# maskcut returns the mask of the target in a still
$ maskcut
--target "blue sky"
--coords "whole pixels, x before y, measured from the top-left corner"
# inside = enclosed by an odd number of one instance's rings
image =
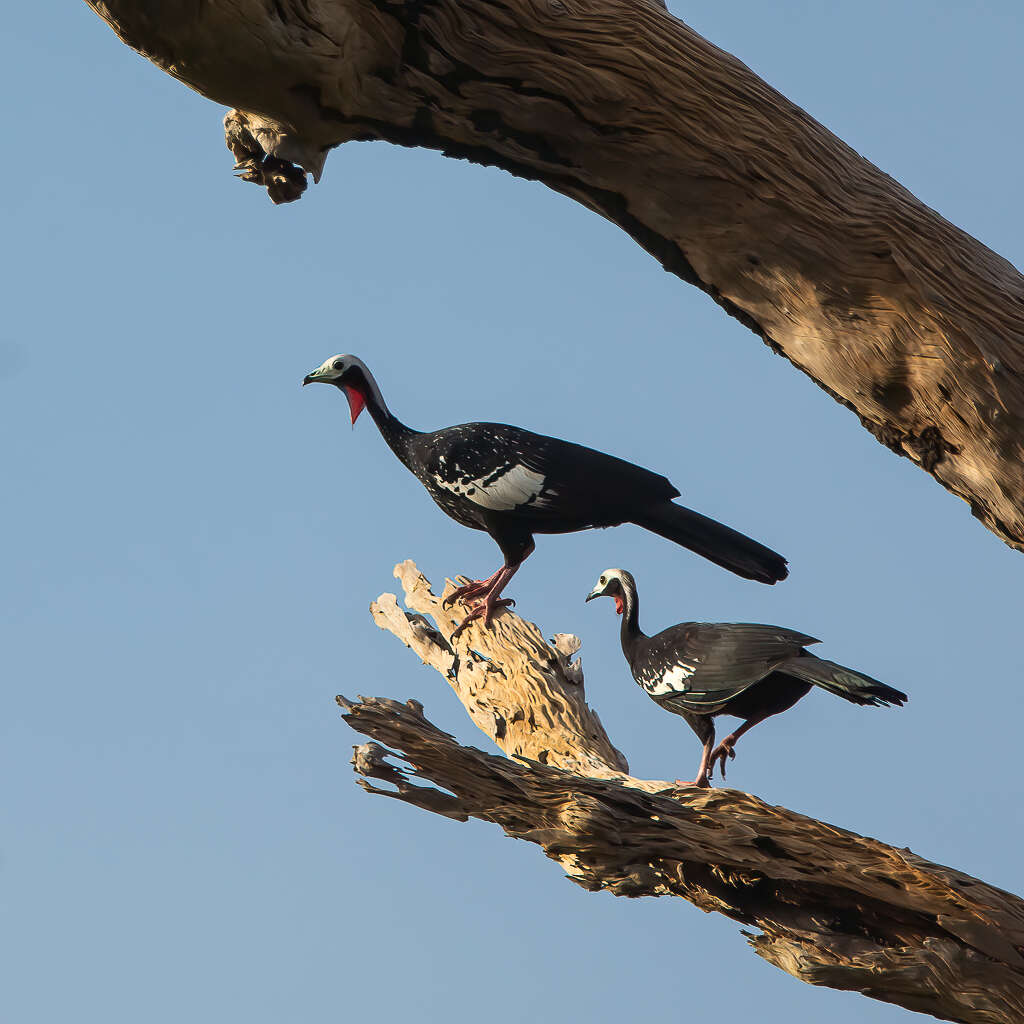
[[[421,151],[353,144],[331,154],[323,181],[295,205],[274,209],[261,190],[233,179],[217,108],[128,51],[84,4],[18,4],[5,15],[4,322],[0,332],[0,466],[5,484],[0,633],[6,700],[0,745],[5,996],[11,1021],[339,1021],[367,1012],[434,1022],[684,1019],[725,1006],[736,1019],[890,1022],[911,1015],[861,997],[804,986],[756,959],[734,925],[675,900],[631,901],[581,892],[535,849],[476,822],[461,826],[361,792],[347,764],[356,737],[337,716],[335,692],[419,698],[434,722],[486,747],[440,679],[370,622],[368,602],[392,585],[392,564],[413,556],[429,576],[490,573],[498,563],[493,542],[447,521],[386,449],[367,417],[351,430],[341,395],[298,385],[328,354],[351,350],[368,361],[395,413],[417,428],[481,419],[504,420],[611,451],[669,475],[691,505],[775,546],[791,559],[792,578],[774,589],[744,582],[633,527],[544,539],[509,591],[544,630],[580,633],[589,699],[639,776],[692,775],[699,747],[684,723],[657,710],[627,677],[610,605],[582,603],[600,568],[622,564],[637,575],[649,630],[689,619],[774,621],[824,638],[821,651],[911,693],[905,710],[861,710],[818,692],[742,740],[730,783],[1020,891],[1020,768],[1015,726],[1020,680],[1021,560],[927,476],[877,445],[854,418],[700,294],[667,274],[619,230],[542,186]],[[692,23],[958,225],[1021,266],[1019,102],[1020,4],[861,3],[855,6],[742,1],[685,11]]]

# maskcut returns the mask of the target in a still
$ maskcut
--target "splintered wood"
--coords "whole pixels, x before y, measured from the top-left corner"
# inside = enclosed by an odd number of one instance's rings
[[[404,704],[384,698],[338,699],[348,724],[373,740],[356,748],[353,764],[364,788],[460,821],[476,818],[496,824],[510,836],[538,844],[580,886],[624,896],[677,896],[749,926],[749,944],[765,960],[808,983],[850,990],[947,1020],[984,1024],[1019,1024],[1024,1016],[1024,900],[917,855],[729,789],[673,788],[670,783],[634,779],[584,698],[582,669],[566,658],[579,648],[574,636],[559,635],[560,651],[545,642],[538,628],[507,609],[497,614],[489,631],[474,623],[452,646],[446,639],[466,612],[462,607],[445,608],[411,560],[396,566],[409,613],[388,593],[370,606],[377,625],[393,633],[450,684],[474,721],[510,758],[487,754],[435,728],[417,700]]]
[[[447,639],[467,613],[463,606],[446,607],[410,559],[396,566],[411,616],[400,607],[394,594],[384,594],[371,605],[371,614],[379,626],[390,631],[447,680],[465,707],[472,721],[508,754],[595,777],[627,777],[628,765],[622,754],[613,747],[596,713],[585,702],[581,670],[569,660],[578,648],[577,638],[562,634],[560,649],[546,643],[537,627],[512,614],[497,614],[486,632],[476,622],[452,647]],[[455,588],[449,583],[445,595]]]

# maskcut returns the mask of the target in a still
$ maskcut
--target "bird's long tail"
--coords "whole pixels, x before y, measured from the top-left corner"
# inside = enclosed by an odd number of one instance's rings
[[[786,674],[803,679],[851,702],[861,705],[893,705],[902,706],[908,698],[906,694],[886,684],[833,662],[805,653],[776,668]]]
[[[716,521],[685,507],[667,501],[648,508],[642,517],[633,518],[633,522],[648,530],[689,549],[737,575],[764,583],[773,584],[786,578],[788,574],[786,559],[774,551],[744,535]]]

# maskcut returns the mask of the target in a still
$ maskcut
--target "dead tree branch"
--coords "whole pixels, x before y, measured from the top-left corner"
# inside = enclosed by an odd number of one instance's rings
[[[704,291],[851,410],[883,444],[914,461],[967,503],[986,526],[1015,548],[1024,545],[1024,280],[1013,266],[930,209],[742,65],[649,0],[608,0],[596,6],[565,0],[438,0],[433,3],[329,0],[313,5],[286,0],[175,0],[160,4],[123,0],[87,0],[125,42],[201,93],[235,108],[226,119],[227,138],[242,178],[264,184],[276,202],[299,198],[307,171],[318,179],[329,149],[352,139],[426,147],[542,182],[619,225],[668,270]]]
[[[680,896],[706,911],[717,911],[755,930],[748,939],[759,956],[805,982],[850,990],[944,1019],[981,1024],[1019,1024],[1024,1015],[1024,900],[911,853],[728,789],[703,790],[635,779],[584,701],[582,670],[565,657],[575,638],[559,637],[558,647],[546,645],[536,627],[508,611],[499,613],[490,632],[473,625],[452,647],[445,639],[461,616],[459,609],[446,610],[411,561],[395,567],[412,613],[404,612],[390,593],[370,606],[377,624],[392,632],[450,683],[472,718],[514,761],[464,746],[429,723],[416,700],[403,704],[383,698],[338,699],[348,724],[374,741],[356,748],[353,763],[364,788],[461,821],[474,817],[497,824],[510,836],[536,843],[581,887],[627,896]]]

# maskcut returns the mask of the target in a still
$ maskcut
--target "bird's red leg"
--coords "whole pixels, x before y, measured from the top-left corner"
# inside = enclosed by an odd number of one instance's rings
[[[499,545],[505,557],[505,564],[487,580],[469,584],[454,591],[444,602],[446,606],[456,599],[467,603],[472,602],[471,611],[453,633],[451,639],[458,637],[471,621],[482,618],[485,627],[489,624],[492,613],[497,608],[515,604],[510,600],[499,600],[502,591],[534,548],[533,537],[527,536],[499,539]]]
[[[720,769],[722,780],[726,778],[726,762],[728,758],[735,758],[735,744],[744,733],[770,715],[759,715],[747,720],[728,736],[724,738],[710,755],[710,763],[708,767],[709,775],[713,772],[716,760],[720,762]]]
[[[443,600],[443,607],[447,608],[456,602],[472,600],[486,593],[495,583],[506,567],[502,566],[490,577],[485,580],[474,581],[456,588]]]
[[[451,639],[457,638],[473,620],[482,618],[485,629],[489,624],[492,613],[497,608],[510,606],[515,603],[510,599],[499,600],[501,592],[519,568],[518,564],[514,566],[504,566],[487,581],[477,585],[475,592],[469,595],[470,599],[475,599],[475,603],[470,612],[452,634]]]
[[[711,766],[713,762],[711,750],[714,742],[714,733],[713,726],[703,745],[702,756],[697,775],[694,781],[688,782],[676,779],[677,786],[694,786],[700,788],[710,788]]]
[[[711,768],[712,762],[711,749],[714,739],[713,735],[704,746],[702,752],[702,756],[697,775],[692,785],[702,788],[710,788]]]

